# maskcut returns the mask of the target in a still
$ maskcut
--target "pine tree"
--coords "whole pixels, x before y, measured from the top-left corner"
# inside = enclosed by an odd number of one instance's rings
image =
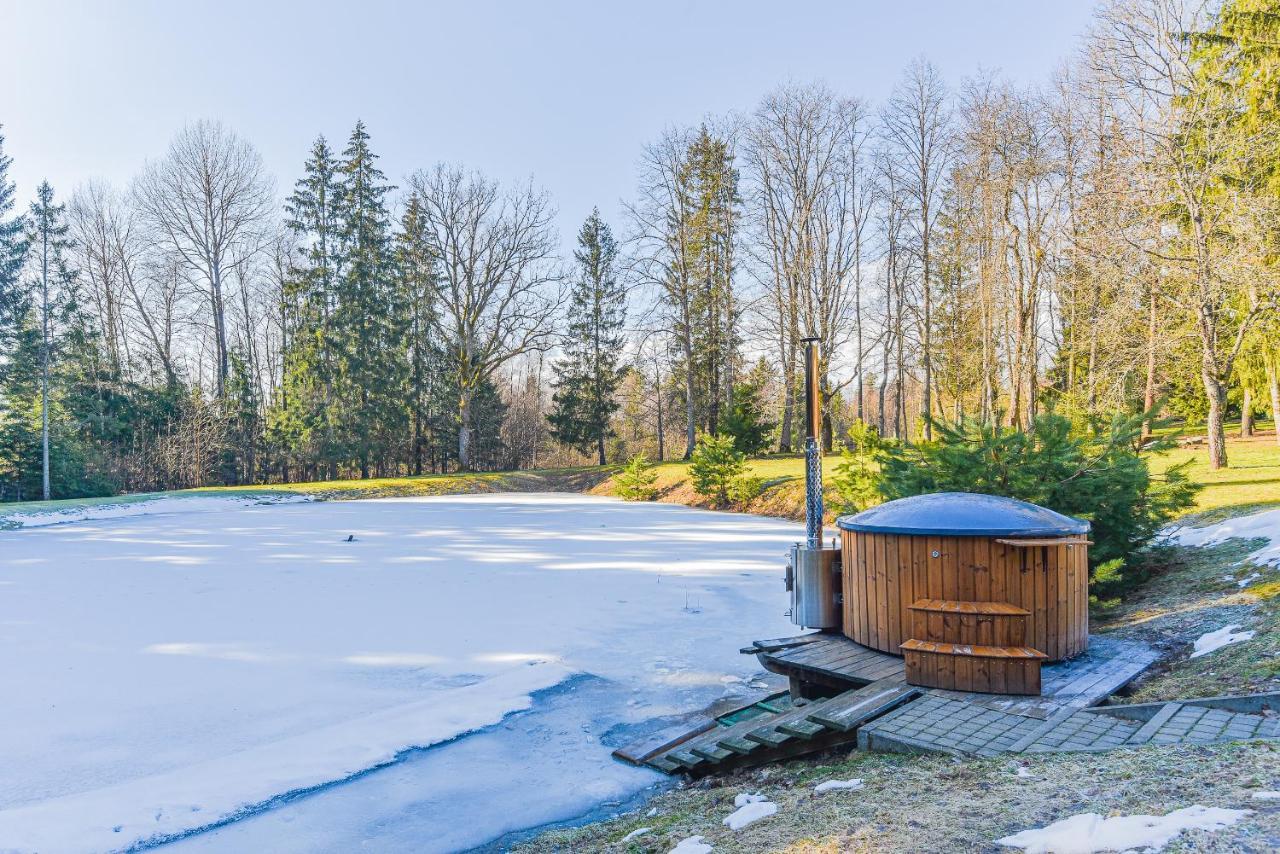
[[[410,468],[414,474],[422,474],[429,455],[433,471],[439,459],[441,467],[451,448],[441,440],[442,427],[454,408],[447,355],[431,332],[438,318],[436,302],[439,284],[435,259],[426,236],[420,197],[415,193],[408,199],[395,240],[395,258],[401,299],[405,307],[407,323],[408,399],[411,425]]]
[[[45,501],[51,499],[50,464],[50,380],[55,347],[60,324],[71,305],[72,297],[70,290],[75,274],[69,269],[65,254],[70,245],[64,205],[55,204],[53,187],[46,180],[37,188],[37,197],[30,210],[30,228],[28,242],[32,249],[36,279],[34,285],[36,290],[41,337],[40,369],[41,375],[40,387],[42,496]]]
[[[15,317],[21,313],[22,295],[19,286],[19,278],[26,254],[25,223],[21,216],[10,217],[15,205],[15,186],[8,178],[8,169],[12,161],[4,152],[4,136],[0,132],[0,350],[5,350],[12,342],[5,336],[13,334]]]
[[[284,290],[286,329],[280,397],[270,417],[272,434],[296,459],[305,460],[309,469],[318,463],[328,468],[329,475],[335,478],[342,451],[339,439],[341,420],[334,393],[340,373],[340,353],[333,318],[337,296],[335,283],[340,261],[337,227],[338,164],[323,135],[313,143],[303,174],[286,203],[286,221],[301,249],[292,263]]]
[[[705,426],[710,433],[717,430],[723,415],[733,407],[733,388],[738,338],[738,312],[733,291],[735,226],[740,199],[738,188],[738,174],[733,165],[734,158],[726,139],[712,135],[705,124],[688,150],[690,229],[688,251],[692,257],[689,264],[697,284],[692,303],[694,317],[694,382],[699,387]]]
[[[768,368],[763,359],[748,378],[734,386],[732,406],[722,417],[720,423],[720,432],[731,437],[737,450],[748,455],[760,454],[769,446],[772,434],[777,425],[768,419],[762,399],[763,387],[768,375]]]
[[[337,283],[335,327],[343,342],[343,385],[349,445],[358,462],[361,476],[368,477],[374,456],[384,463],[393,445],[403,435],[406,412],[403,402],[407,368],[404,341],[404,305],[397,292],[390,222],[385,197],[393,188],[376,165],[364,124],[357,121],[338,170],[337,232],[343,261]]]
[[[575,258],[578,264],[578,273],[571,292],[565,358],[556,364],[554,410],[548,417],[555,439],[585,453],[594,446],[600,466],[606,464],[606,440],[610,434],[610,419],[619,406],[614,397],[622,377],[619,362],[622,348],[626,293],[616,277],[617,247],[609,227],[595,208],[580,230]]]

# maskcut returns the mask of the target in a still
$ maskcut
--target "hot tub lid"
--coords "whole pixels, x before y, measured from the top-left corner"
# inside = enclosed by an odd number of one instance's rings
[[[976,493],[942,492],[897,499],[856,514],[838,517],[837,526],[843,530],[894,534],[952,536],[1027,536],[1050,537],[1084,534],[1089,532],[1091,523],[1030,503],[1005,497]]]

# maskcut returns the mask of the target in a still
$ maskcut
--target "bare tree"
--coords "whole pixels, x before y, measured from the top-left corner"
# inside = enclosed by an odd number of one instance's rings
[[[636,256],[633,268],[639,280],[659,293],[660,312],[681,356],[686,414],[686,459],[692,455],[696,442],[697,414],[694,384],[695,368],[695,311],[697,271],[693,267],[693,212],[688,185],[688,152],[693,139],[692,131],[671,128],[656,142],[646,147],[642,158],[638,200],[628,208],[635,230]]]
[[[227,326],[227,287],[229,276],[250,257],[243,248],[258,241],[258,234],[272,210],[273,187],[254,148],[218,122],[203,120],[185,126],[174,138],[165,157],[148,163],[134,185],[137,204],[159,237],[197,277],[205,289],[212,328],[217,396],[222,398],[229,371],[229,332]]]
[[[554,321],[560,302],[558,287],[561,277],[553,262],[557,239],[551,226],[552,212],[546,195],[529,186],[505,192],[496,184],[478,173],[453,166],[442,165],[410,176],[409,186],[422,205],[423,239],[437,260],[440,291],[435,329],[456,360],[459,415],[458,459],[463,470],[472,467],[473,399],[479,387],[501,366],[521,354],[550,349],[554,342]]]
[[[766,96],[751,118],[745,137],[753,217],[755,266],[766,297],[759,303],[782,369],[784,399],[780,448],[789,451],[796,406],[795,393],[800,338],[812,334],[822,341],[821,383],[824,403],[824,440],[831,446],[830,398],[840,389],[832,382],[831,359],[856,334],[858,340],[858,376],[864,351],[861,305],[862,263],[870,216],[871,186],[866,163],[867,115],[861,101],[836,97],[825,85],[787,85]]]
[[[933,412],[933,256],[936,221],[942,206],[942,199],[951,151],[950,121],[947,90],[936,67],[922,59],[916,59],[908,67],[904,79],[894,91],[881,113],[884,142],[892,154],[891,165],[901,172],[901,185],[912,203],[911,226],[915,233],[915,244],[920,256],[920,337],[923,372],[923,409],[926,416],[924,427],[926,439],[933,435],[929,417]]]

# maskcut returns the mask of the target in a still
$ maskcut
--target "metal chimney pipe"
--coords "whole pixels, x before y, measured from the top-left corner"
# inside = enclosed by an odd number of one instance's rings
[[[808,549],[818,550],[822,548],[824,506],[823,501],[822,466],[821,444],[818,437],[822,425],[819,355],[819,337],[808,337],[802,340],[805,345],[805,514],[807,545]]]

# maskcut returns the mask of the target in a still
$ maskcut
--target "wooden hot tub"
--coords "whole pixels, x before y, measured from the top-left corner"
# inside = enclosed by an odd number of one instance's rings
[[[906,657],[908,682],[954,689],[1039,694],[1039,662],[1069,659],[1085,651],[1088,640],[1088,523],[1020,500],[966,493],[939,493],[896,500],[837,521],[842,540],[843,634],[862,645]]]

